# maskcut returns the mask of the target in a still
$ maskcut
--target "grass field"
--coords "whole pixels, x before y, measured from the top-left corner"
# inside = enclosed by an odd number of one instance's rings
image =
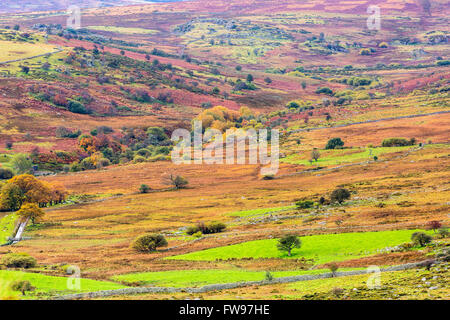
[[[32,44],[32,43],[17,42],[5,41],[0,41],[0,62],[3,62],[12,60],[28,58],[34,56],[40,55],[48,53],[55,51],[54,46],[49,45],[41,43]]]
[[[8,214],[0,215],[0,244],[6,243],[7,239],[7,238],[11,236],[15,226],[15,221],[17,220],[17,216],[15,214],[12,213]]]
[[[376,155],[380,159],[383,155],[400,152],[404,152],[412,148],[408,146],[406,147],[389,147],[367,148],[358,148],[334,150],[320,150],[321,156],[318,160],[313,162],[314,165],[322,166],[335,165],[352,162],[368,160],[373,160]],[[282,162],[301,165],[310,165],[309,158],[310,160],[310,153],[306,152],[299,155],[293,155],[280,160]]]
[[[259,281],[265,279],[265,272],[261,271],[248,271],[239,269],[221,270],[216,270],[208,269],[206,270],[183,270],[159,272],[154,272],[129,274],[112,277],[112,280],[128,284],[138,284],[159,286],[182,287],[190,287],[201,286],[210,284],[225,283],[229,283],[243,281]],[[279,271],[271,273],[274,278],[302,275],[308,275],[319,274],[329,272],[327,269],[318,269],[316,270]],[[339,271],[351,270],[349,269],[343,269]]]
[[[246,217],[250,216],[261,215],[272,212],[279,212],[297,208],[294,206],[283,206],[285,207],[265,208],[258,209],[239,211],[230,213],[227,215],[234,217]]]
[[[16,271],[0,270],[0,283],[10,282],[18,280],[24,281],[28,281],[37,289],[30,295],[39,297],[57,294],[67,294],[75,291],[73,290],[69,290],[67,285],[70,278],[65,277],[49,276],[37,273],[31,273]],[[119,289],[123,288],[126,286],[111,282],[99,281],[88,279],[80,279],[80,292],[88,292]]]
[[[354,233],[332,234],[307,236],[301,238],[302,242],[301,248],[292,250],[292,256],[288,257],[286,253],[282,253],[276,248],[277,239],[273,239],[252,241],[230,246],[214,248],[168,258],[168,259],[206,261],[249,258],[299,258],[314,259],[314,264],[320,264],[335,261],[343,261],[371,255],[382,249],[398,245],[402,243],[410,241],[410,235],[418,230],[399,230],[397,231],[390,231],[359,233]]]

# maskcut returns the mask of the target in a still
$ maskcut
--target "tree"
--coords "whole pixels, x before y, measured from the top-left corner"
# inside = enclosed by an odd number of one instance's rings
[[[13,282],[12,282],[10,286],[10,288],[14,291],[19,291],[23,294],[21,295],[25,295],[27,291],[31,291],[35,290],[35,289],[28,280],[17,280]]]
[[[37,204],[33,203],[25,203],[21,208],[16,214],[24,219],[31,219],[33,225],[34,224],[39,220],[39,219],[43,217],[45,213],[44,212]]]
[[[150,234],[148,235],[144,235],[137,238],[132,245],[133,249],[139,252],[143,252],[147,253],[150,252],[154,252],[159,247],[165,247],[169,244],[163,235],[155,234]]]
[[[28,174],[24,174],[17,176],[13,177],[8,183],[14,184],[18,186],[25,197],[24,202],[33,203],[38,203],[41,207],[45,205],[51,201],[51,189],[49,185],[40,181],[33,176]]]
[[[423,247],[432,242],[432,237],[423,232],[416,232],[412,234],[411,239],[414,245],[419,245],[417,246]]]
[[[165,178],[165,183],[169,185],[172,185],[174,188],[179,189],[185,188],[189,183],[188,180],[181,176],[171,174]]]
[[[254,77],[250,74],[248,74],[247,77],[247,82],[252,83],[254,81]]]
[[[337,276],[336,275],[336,273],[339,268],[337,264],[335,263],[331,263],[328,265],[328,269],[329,268],[331,272],[333,277]]]
[[[28,74],[30,70],[31,69],[27,66],[21,66],[22,73],[23,72],[26,74]]]
[[[307,86],[307,84],[304,80],[301,84],[303,90],[305,90]]]
[[[344,146],[344,143],[341,138],[337,137],[339,138],[333,138],[328,141],[326,147],[324,148],[328,150],[332,149],[341,148]]]
[[[23,202],[24,198],[24,195],[21,189],[16,185],[11,183],[7,183],[7,184],[3,186],[0,192],[0,209],[3,210],[7,210],[14,211],[18,210],[21,206]]]
[[[291,256],[291,253],[292,249],[301,247],[301,240],[295,235],[286,235],[278,240],[277,247],[279,251],[286,251],[288,254],[288,256]]]
[[[341,188],[337,188],[339,189],[334,190],[331,195],[331,201],[334,202],[338,202],[340,205],[345,200],[350,198],[351,194],[350,193],[347,189]]]
[[[315,147],[311,153],[311,158],[317,162],[320,157],[320,153]]]
[[[18,175],[19,174],[29,173],[31,170],[33,165],[32,161],[27,155],[23,154],[17,154],[12,158],[11,163],[12,166]]]
[[[267,84],[271,84],[272,83],[272,79],[268,77],[267,76],[264,80]]]
[[[442,223],[440,221],[436,221],[436,220],[434,221],[430,221],[427,223],[427,227],[429,230],[433,230],[435,232],[442,227]]]

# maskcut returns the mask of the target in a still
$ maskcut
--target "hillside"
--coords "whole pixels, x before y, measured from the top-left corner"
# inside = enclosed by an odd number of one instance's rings
[[[69,296],[65,298],[146,299],[338,299],[355,300],[378,299],[449,299],[448,266],[449,225],[450,61],[448,4],[444,1],[419,1],[269,0],[235,1],[212,0],[141,4],[110,1],[83,2],[80,30],[66,27],[67,15],[53,12],[64,9],[64,1],[41,1],[33,10],[5,1],[0,9],[0,74],[0,245],[0,278],[27,278],[36,289],[23,295],[7,291],[6,297],[41,299],[95,292],[99,295]],[[251,163],[252,146],[244,144],[244,157],[225,165],[228,154],[214,152],[215,164],[208,163],[212,139],[200,139],[200,153],[189,145],[182,156],[193,163],[175,164],[173,155],[179,146],[170,138],[184,129],[187,135],[186,144],[197,141],[195,121],[201,121],[200,134],[214,131],[215,146],[223,147],[230,130],[268,131],[272,134],[257,146],[269,143],[271,160],[279,149],[279,165],[273,174],[262,174],[267,163]],[[27,270],[7,264],[11,253],[26,253],[37,261]],[[61,277],[69,276],[68,267],[81,270],[83,289],[64,288]],[[383,268],[382,284],[374,289],[366,286],[369,266]],[[160,247],[143,248],[134,243],[139,236],[149,235],[164,237]],[[368,28],[368,5],[377,5],[381,11],[381,28]],[[279,243],[293,236],[301,241],[288,250]],[[13,239],[20,225],[27,225],[22,239]],[[127,288],[107,295],[97,292]],[[144,288],[141,295],[131,288]]]

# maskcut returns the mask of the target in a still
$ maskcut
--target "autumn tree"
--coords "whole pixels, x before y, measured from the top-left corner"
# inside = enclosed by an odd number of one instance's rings
[[[442,223],[440,221],[434,220],[435,221],[430,221],[427,223],[427,227],[429,230],[433,230],[435,232],[442,227]]]
[[[33,222],[31,223],[33,224],[44,216],[44,212],[37,204],[31,203],[25,203],[17,213],[17,215],[24,219],[29,219]]]
[[[1,188],[0,193],[0,210],[11,211],[15,211],[20,208],[22,204],[24,199],[24,195],[21,189],[16,185],[11,183],[7,183]]]
[[[51,195],[52,191],[50,185],[42,182],[33,176],[29,174],[22,174],[14,177],[8,181],[8,184],[12,184],[18,186],[24,197],[24,202],[29,203],[36,203],[40,205],[40,206],[44,206],[51,201]]]

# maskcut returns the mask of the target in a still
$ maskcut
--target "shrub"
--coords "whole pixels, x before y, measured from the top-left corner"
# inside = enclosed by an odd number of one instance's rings
[[[437,233],[438,233],[438,237],[442,239],[447,238],[450,236],[450,233],[447,228],[440,228]]]
[[[68,103],[68,110],[73,113],[84,114],[89,114],[89,112],[83,104],[77,101],[71,100]]]
[[[409,140],[408,140],[404,138],[389,138],[382,141],[382,147],[394,147],[407,146],[414,145],[416,142],[417,141],[413,138]]]
[[[36,259],[32,257],[25,253],[10,253],[5,255],[4,255],[1,260],[1,264],[9,268],[31,268],[36,266],[37,264]]]
[[[144,184],[142,184],[139,189],[140,193],[144,194],[149,192],[151,189],[148,185]]]
[[[432,242],[432,238],[431,236],[426,234],[427,233],[420,232],[416,232],[412,234],[411,239],[414,245],[418,246],[423,247]]]
[[[157,248],[161,247],[165,247],[168,245],[167,241],[163,235],[157,234],[150,234],[148,235],[144,235],[137,238],[132,245],[133,249],[139,252],[152,252],[156,251]]]
[[[344,294],[344,289],[338,287],[334,287],[336,288],[333,288],[331,292],[334,296],[338,297],[342,296],[343,292]]]
[[[16,291],[20,291],[24,296],[27,291],[32,291],[36,289],[31,285],[32,284],[28,281],[24,280],[17,280],[13,282],[12,282],[10,286],[11,290]]]
[[[13,174],[12,170],[4,168],[0,168],[0,180],[5,180],[10,179],[14,176],[14,172]]]
[[[301,247],[301,240],[295,235],[286,235],[278,240],[277,246],[278,250],[282,251],[286,251],[288,254],[288,256],[291,256],[291,253],[292,249]]]
[[[186,233],[189,235],[193,235],[199,232],[203,234],[211,234],[223,232],[226,228],[226,224],[219,222],[212,222],[208,225],[203,224],[205,223],[199,223],[195,226],[188,227]]]
[[[58,138],[77,138],[81,135],[81,131],[79,130],[74,132],[67,128],[62,126],[61,126],[57,128],[55,132],[55,136]]]
[[[364,48],[360,50],[360,55],[370,55],[371,51],[370,49]]]
[[[340,203],[340,204],[345,201],[345,200],[350,198],[351,194],[350,193],[347,189],[343,188],[339,188],[335,190],[334,190],[331,195],[331,201],[335,203],[336,202]]]
[[[328,150],[332,149],[341,148],[344,146],[344,143],[341,138],[337,137],[339,138],[333,138],[328,141],[326,147],[324,148]]]
[[[218,222],[213,222],[209,224],[207,228],[210,234],[211,233],[218,233],[222,232],[226,229],[226,225],[224,223]]]
[[[314,203],[313,201],[309,200],[300,200],[296,202],[296,205],[298,209],[308,209],[313,207]]]
[[[320,87],[322,88],[318,88],[315,92],[317,94],[322,94],[333,95],[333,91],[330,88],[326,87]]]
[[[273,281],[273,275],[268,271],[266,271],[265,278],[266,281]]]
[[[142,156],[138,155],[136,155],[133,160],[136,163],[141,163],[146,161],[146,158]]]

